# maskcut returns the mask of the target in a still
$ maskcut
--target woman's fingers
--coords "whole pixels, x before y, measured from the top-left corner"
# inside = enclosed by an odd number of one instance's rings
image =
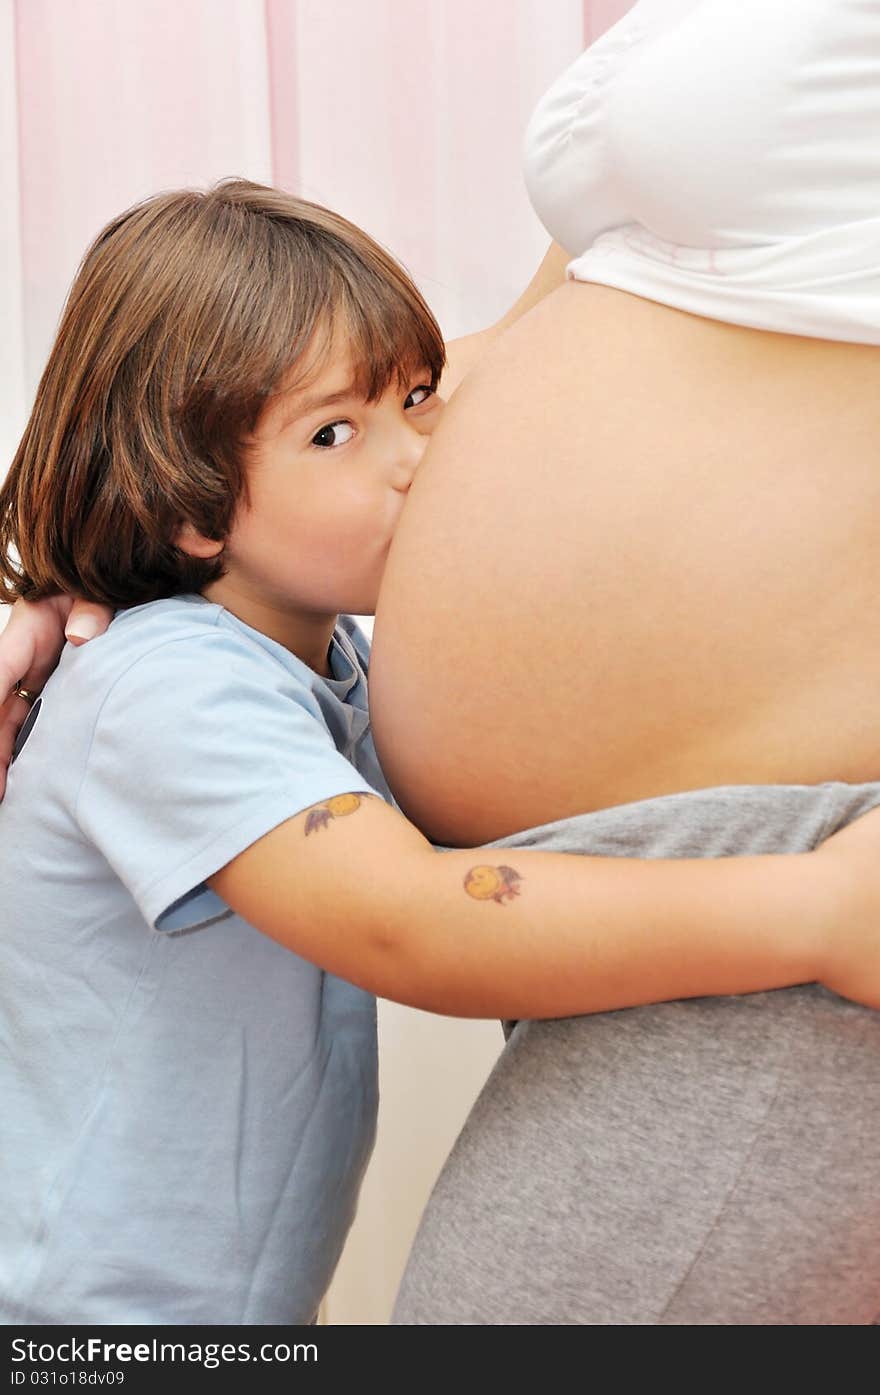
[[[30,702],[18,695],[15,689],[20,683],[28,692],[28,674],[33,683],[35,631],[31,623],[17,624],[17,607],[14,607],[8,623],[0,638],[0,799],[5,791],[6,776],[16,737],[30,707]]]
[[[87,641],[106,631],[112,619],[112,612],[107,606],[78,599],[74,599],[65,627],[66,638],[73,644],[78,645]]]
[[[33,625],[17,623],[21,614],[17,607],[23,603],[19,602],[13,608],[8,622],[0,638],[0,699],[5,703],[14,688],[33,667],[35,637]]]
[[[48,677],[57,664],[64,642],[64,625],[71,607],[71,598],[59,596],[33,602],[18,600],[12,608],[7,625],[0,635],[0,799],[5,791],[6,776],[16,738],[34,699],[40,693]],[[16,690],[20,686],[30,697],[21,697]]]
[[[0,801],[5,793],[7,771],[12,758],[12,754],[18,733],[31,707],[31,702],[12,693],[0,705]]]
[[[32,704],[57,664],[66,638],[76,646],[106,631],[112,619],[112,611],[107,607],[61,594],[31,602],[19,599],[12,608],[7,625],[0,635],[0,799],[5,791],[6,775],[18,733]]]

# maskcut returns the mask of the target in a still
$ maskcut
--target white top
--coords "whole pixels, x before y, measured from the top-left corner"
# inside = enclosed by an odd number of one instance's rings
[[[569,278],[606,284],[695,314],[758,328],[845,341],[880,343],[880,0],[639,0],[625,17],[576,61],[542,98],[526,130],[525,177],[534,207],[551,236],[575,257],[568,267]]]

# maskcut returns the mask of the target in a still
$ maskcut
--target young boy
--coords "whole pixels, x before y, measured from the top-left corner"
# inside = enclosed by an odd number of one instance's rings
[[[270,1323],[311,1321],[337,1262],[373,1140],[376,1100],[375,992],[439,1012],[483,1016],[557,1016],[693,994],[741,992],[821,978],[841,991],[880,1001],[871,928],[880,896],[872,820],[839,836],[834,850],[799,857],[644,863],[517,852],[514,867],[489,851],[436,853],[392,805],[368,732],[365,640],[340,611],[372,612],[395,525],[440,405],[434,392],[444,353],[437,326],[408,277],[362,233],[331,213],[255,185],[232,181],[208,193],[162,194],[114,220],[88,252],[74,285],[27,430],[0,497],[0,567],[7,599],[76,591],[119,611],[105,636],[66,653],[23,727],[0,816],[0,1021],[4,1038],[0,1308],[7,1323]]]

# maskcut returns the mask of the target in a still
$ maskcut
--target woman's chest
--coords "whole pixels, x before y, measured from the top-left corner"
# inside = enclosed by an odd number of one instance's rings
[[[880,7],[869,0],[640,0],[622,21],[578,59],[547,93],[533,115],[526,138],[526,177],[537,212],[559,243],[578,256],[609,228],[634,225],[663,241],[692,248],[733,251],[873,215],[880,190]]]

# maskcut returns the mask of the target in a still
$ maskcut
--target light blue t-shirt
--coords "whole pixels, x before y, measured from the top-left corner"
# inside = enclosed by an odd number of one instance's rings
[[[366,699],[366,641],[352,621],[341,622],[331,648],[332,679],[322,679],[285,649],[200,597],[179,597],[121,612],[103,637],[63,655],[12,770],[0,820],[0,1316],[8,1323],[285,1324],[311,1320],[337,1263],[374,1138],[377,1097],[375,1002],[371,995],[323,972],[252,928],[203,885],[204,880],[270,829],[316,802],[349,791],[388,795],[370,738]]]

